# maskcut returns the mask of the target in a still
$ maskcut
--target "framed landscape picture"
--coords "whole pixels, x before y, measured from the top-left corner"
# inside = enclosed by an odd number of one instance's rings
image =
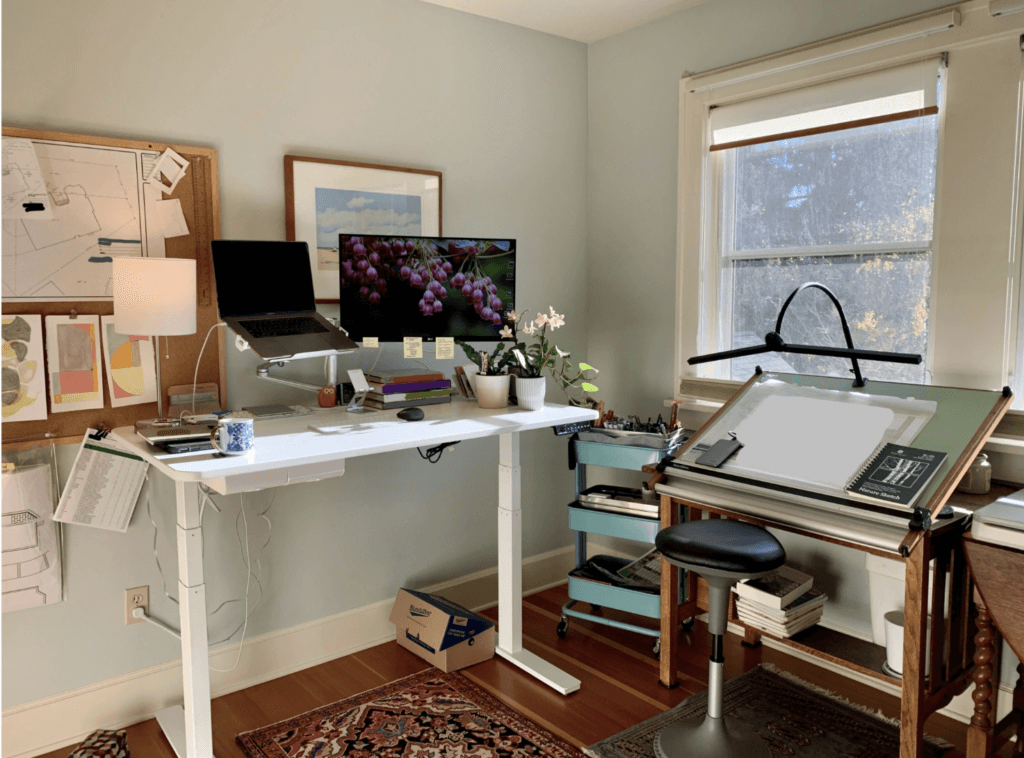
[[[441,172],[286,155],[285,160],[286,239],[307,242],[312,266],[315,296],[318,303],[337,303],[339,299],[340,268],[339,234],[423,236],[441,236]]]

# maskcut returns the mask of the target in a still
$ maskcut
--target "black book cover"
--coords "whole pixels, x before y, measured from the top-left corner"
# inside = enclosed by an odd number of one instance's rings
[[[910,507],[939,470],[947,456],[944,452],[932,451],[886,443],[868,462],[846,488],[850,498],[874,503],[900,505]]]

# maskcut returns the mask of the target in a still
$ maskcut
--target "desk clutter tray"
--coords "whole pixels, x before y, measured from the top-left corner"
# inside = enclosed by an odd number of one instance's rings
[[[596,429],[579,432],[575,444],[576,457],[579,462],[584,464],[636,470],[641,470],[643,466],[658,463],[665,457],[675,452],[688,438],[691,432],[681,428],[665,434]]]

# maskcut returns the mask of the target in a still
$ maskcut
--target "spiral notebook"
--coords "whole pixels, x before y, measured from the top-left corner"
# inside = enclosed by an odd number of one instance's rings
[[[885,505],[899,505],[909,508],[913,506],[925,488],[942,466],[947,457],[946,453],[926,450],[890,443],[886,443],[878,448],[846,488],[848,495],[852,499]]]

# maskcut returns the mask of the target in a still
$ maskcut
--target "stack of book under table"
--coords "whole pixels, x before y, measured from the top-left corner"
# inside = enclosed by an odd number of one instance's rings
[[[813,578],[788,566],[784,566],[766,577],[735,585],[737,615],[743,623],[776,637],[787,638],[816,624],[822,616],[827,595],[818,590],[812,589]]]
[[[366,376],[370,389],[364,402],[365,407],[382,410],[397,409],[414,406],[423,406],[451,402],[451,382],[441,373],[418,369],[371,373]]]

